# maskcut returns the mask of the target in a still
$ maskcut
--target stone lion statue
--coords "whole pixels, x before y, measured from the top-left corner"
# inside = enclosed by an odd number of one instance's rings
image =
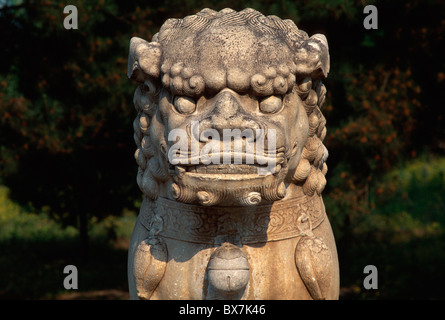
[[[137,182],[144,196],[129,248],[128,273],[131,299],[337,299],[339,292],[339,271],[335,242],[321,196],[326,180],[328,151],[322,142],[326,134],[326,121],[321,111],[326,92],[322,80],[328,75],[330,63],[327,40],[321,33],[310,37],[290,20],[282,20],[275,16],[265,16],[253,9],[246,9],[239,12],[229,9],[218,11],[206,9],[182,19],[168,19],[150,42],[137,38],[131,38],[128,65],[128,77],[138,83],[133,99],[137,114],[134,124],[135,156],[138,165]]]

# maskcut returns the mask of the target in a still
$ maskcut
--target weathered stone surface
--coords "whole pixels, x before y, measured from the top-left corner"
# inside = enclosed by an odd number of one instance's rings
[[[339,291],[339,271],[335,242],[321,196],[326,180],[328,151],[322,142],[326,134],[326,121],[321,110],[327,92],[322,82],[329,72],[329,52],[326,38],[318,33],[310,37],[291,21],[264,15],[250,8],[239,12],[228,9],[218,11],[205,9],[185,19],[168,19],[150,42],[137,38],[131,38],[127,77],[139,83],[134,96],[134,104],[138,113],[133,124],[136,146],[135,158],[139,167],[137,182],[145,197],[133,233],[129,250],[128,269],[130,297],[137,299],[337,299]]]

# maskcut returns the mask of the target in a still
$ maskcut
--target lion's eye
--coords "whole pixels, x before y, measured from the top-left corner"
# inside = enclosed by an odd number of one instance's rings
[[[259,106],[261,112],[266,113],[275,113],[281,110],[282,108],[283,103],[282,98],[281,96],[276,96],[272,95],[261,100]]]
[[[194,100],[192,98],[184,96],[176,96],[174,99],[174,104],[175,108],[179,113],[184,114],[190,114],[194,112],[196,108],[196,104]]]

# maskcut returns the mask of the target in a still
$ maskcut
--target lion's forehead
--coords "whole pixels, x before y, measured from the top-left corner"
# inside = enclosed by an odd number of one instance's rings
[[[187,39],[182,43],[176,46],[163,47],[164,56],[161,66],[162,79],[164,86],[169,87],[174,93],[198,95],[206,90],[219,91],[226,87],[238,92],[255,91],[258,95],[283,94],[295,84],[295,75],[297,68],[290,50],[285,43],[278,41],[272,37],[267,37],[258,41],[243,41],[242,37],[234,32],[227,35],[221,33],[211,33],[193,41]],[[204,40],[209,37],[212,41]]]
[[[249,34],[255,33],[257,39],[259,38],[271,35],[284,41],[291,45],[307,39],[308,37],[307,33],[297,28],[293,21],[289,20],[282,20],[275,16],[265,16],[256,10],[248,8],[239,12],[229,9],[225,9],[218,12],[208,9],[204,9],[194,15],[187,16],[183,19],[170,19],[165,22],[160,30],[156,40],[162,43],[176,42],[179,39],[183,39],[192,33],[198,37],[212,32],[216,33],[222,29],[226,34],[235,28],[240,39]]]
[[[247,10],[239,12],[224,12],[199,14],[181,19],[172,19],[162,27],[156,39],[160,44],[163,51],[161,69],[164,86],[170,87],[177,94],[199,94],[204,90],[218,91],[226,87],[241,92],[249,90],[256,91],[259,95],[282,94],[293,86],[297,69],[295,58],[295,47],[302,41],[307,38],[307,34],[299,30],[293,23],[272,17],[266,17],[254,10]]]
[[[280,62],[293,63],[294,54],[280,33],[274,34],[266,34],[260,35],[245,26],[220,26],[215,29],[210,29],[203,32],[188,34],[174,42],[161,43],[164,54],[164,60],[175,62],[179,59],[182,61],[189,61],[196,65],[201,67],[210,64],[218,64],[227,68],[237,65],[246,65],[246,70],[254,68],[258,64],[276,64]]]
[[[251,91],[259,96],[268,96],[274,94],[280,95],[289,92],[293,87],[295,83],[295,74],[291,71],[296,65],[282,63],[273,65],[265,65],[257,66],[257,70],[249,70],[249,72],[242,68],[236,66],[230,67],[222,66],[218,64],[212,65],[207,65],[207,68],[201,68],[183,61],[174,63],[168,71],[162,74],[162,82],[165,88],[169,88],[172,93],[178,95],[199,96],[206,92],[218,92],[225,88],[231,89],[239,93],[243,93]]]

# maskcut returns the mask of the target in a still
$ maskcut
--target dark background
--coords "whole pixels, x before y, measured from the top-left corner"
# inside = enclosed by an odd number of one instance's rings
[[[134,160],[133,119],[136,115],[132,102],[135,85],[126,76],[129,39],[134,35],[149,40],[167,18],[182,18],[207,7],[218,10],[228,7],[239,11],[249,6],[265,14],[293,20],[307,34],[324,33],[328,39],[331,58],[331,71],[325,82],[328,92],[323,112],[327,120],[328,134],[324,142],[330,153],[324,201],[337,241],[341,273],[341,299],[445,299],[442,287],[445,283],[445,127],[444,123],[445,91],[445,6],[443,1],[371,1],[337,0],[175,1],[98,0],[80,1],[2,1],[0,6],[0,298],[53,299],[126,299],[126,250],[141,196],[136,184],[137,166]],[[63,266],[75,264],[79,270],[79,290],[71,293],[63,288]],[[378,290],[366,290],[363,286],[363,267],[374,264],[378,269]],[[64,8],[69,3],[78,8],[78,30],[67,30],[63,28]],[[378,8],[378,30],[365,30],[363,8],[370,3]]]

